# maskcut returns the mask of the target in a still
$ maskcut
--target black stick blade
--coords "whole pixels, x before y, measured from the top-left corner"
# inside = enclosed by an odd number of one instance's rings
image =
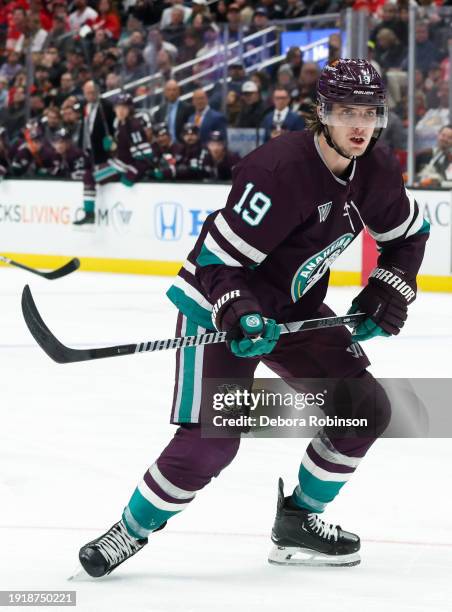
[[[23,315],[27,326],[32,335],[38,344],[49,357],[58,363],[64,363],[78,361],[83,361],[90,358],[88,351],[71,349],[63,345],[51,332],[43,320],[37,308],[32,296],[30,288],[27,284],[23,290],[21,303]]]
[[[41,272],[41,276],[45,277],[45,278],[50,280],[57,279],[61,278],[73,272],[78,269],[79,269],[80,265],[80,260],[77,258],[73,258],[68,262],[61,267],[53,271],[49,272]]]

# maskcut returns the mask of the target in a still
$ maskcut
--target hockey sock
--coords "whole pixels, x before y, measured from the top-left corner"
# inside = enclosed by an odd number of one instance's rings
[[[128,531],[132,536],[138,539],[146,537],[161,526],[167,520],[187,507],[190,502],[195,496],[195,492],[184,490],[172,484],[160,471],[155,462],[145,474],[135,490],[128,504],[124,510],[122,517]]]
[[[324,433],[320,433],[310,443],[302,460],[299,471],[299,483],[292,494],[292,500],[297,506],[316,513],[323,512],[327,504],[333,501],[345,483],[349,480],[361,461],[362,457],[355,457],[346,455],[338,451]]]

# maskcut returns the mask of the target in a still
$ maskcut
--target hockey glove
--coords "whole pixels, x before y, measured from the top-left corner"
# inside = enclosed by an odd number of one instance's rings
[[[122,174],[120,178],[120,182],[127,187],[133,187],[135,183],[133,179],[127,174]]]
[[[378,336],[384,336],[397,335],[403,326],[407,317],[408,304],[416,298],[416,281],[404,279],[405,273],[397,268],[388,265],[388,268],[377,267],[371,274],[367,285],[353,301],[348,314],[361,311],[369,316],[355,328],[352,337],[353,342],[358,342]]]
[[[233,354],[239,357],[254,357],[271,352],[275,346],[280,334],[280,328],[273,319],[263,319],[259,305],[251,293],[243,290],[235,290],[228,292],[218,299],[213,307],[212,316],[213,325],[216,329],[227,332],[227,344]]]
[[[280,336],[280,329],[276,322],[272,319],[263,319],[259,312],[241,316],[237,327],[231,330],[232,334],[239,336],[239,339],[232,339],[229,346],[233,354],[238,357],[255,357],[261,355],[270,353],[274,348]]]

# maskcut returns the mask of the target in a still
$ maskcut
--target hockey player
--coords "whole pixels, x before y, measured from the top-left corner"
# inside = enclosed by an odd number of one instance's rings
[[[252,152],[235,167],[231,190],[225,208],[210,215],[168,295],[179,310],[175,335],[197,334],[213,328],[229,332],[229,348],[223,344],[185,348],[178,352],[171,422],[180,424],[175,436],[144,475],[123,512],[122,518],[109,531],[82,547],[78,558],[91,576],[103,576],[145,546],[149,536],[186,507],[206,484],[234,459],[240,439],[201,437],[200,419],[213,402],[204,383],[208,379],[239,379],[250,386],[259,359],[285,380],[329,377],[342,380],[345,387],[353,380],[353,394],[337,395],[338,404],[351,416],[369,419],[369,426],[361,428],[359,437],[347,436],[347,429],[323,428],[309,445],[299,467],[297,487],[287,498],[279,481],[277,512],[271,536],[275,545],[268,560],[280,564],[353,565],[359,563],[360,537],[322,520],[320,515],[354,473],[368,450],[390,421],[390,405],[383,389],[367,370],[369,360],[357,342],[379,336],[397,335],[406,321],[408,307],[416,298],[416,276],[422,261],[429,228],[411,194],[405,189],[398,164],[388,149],[374,146],[388,119],[384,83],[371,64],[364,60],[341,59],[324,68],[318,81],[318,102],[308,131],[285,133]],[[351,310],[368,314],[351,334],[344,326],[280,336],[277,323],[333,315],[324,302],[331,264],[365,228],[376,239],[380,252],[377,265],[364,288],[353,301]]]
[[[14,153],[11,163],[11,169],[14,176],[55,176],[58,169],[56,154],[52,146],[44,139],[42,131],[37,123],[31,123],[27,124],[23,131],[24,137],[23,141],[19,143]]]
[[[182,147],[182,157],[176,167],[176,178],[183,180],[199,180],[213,178],[213,161],[209,152],[201,143],[199,129],[195,124],[187,123],[183,126],[182,136],[184,143]]]
[[[57,168],[56,177],[75,180],[83,180],[89,162],[82,150],[78,148],[73,144],[70,132],[66,128],[62,128],[55,133],[53,145],[57,155]]]
[[[207,146],[213,160],[213,166],[214,178],[220,181],[230,181],[232,177],[232,169],[240,160],[240,156],[236,153],[228,151],[227,147],[221,132],[217,131],[210,132],[210,134]]]
[[[114,110],[116,117],[114,121],[114,137],[104,144],[110,151],[111,156],[106,162],[99,164],[93,168],[91,163],[84,177],[84,206],[85,216],[80,220],[82,224],[95,224],[95,201],[97,190],[97,185],[102,185],[112,181],[118,180],[126,186],[131,187],[142,178],[149,167],[152,151],[151,146],[148,141],[141,121],[134,117],[133,97],[127,93],[122,93],[115,98]]]
[[[152,154],[153,152],[152,162],[151,177],[160,180],[168,180],[176,178],[176,167],[182,157],[182,146],[178,143],[173,142],[169,130],[167,123],[162,122],[154,126],[153,130],[155,137],[155,141],[152,146]]]

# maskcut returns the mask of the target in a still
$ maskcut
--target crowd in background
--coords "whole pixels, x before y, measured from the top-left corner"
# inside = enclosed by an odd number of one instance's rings
[[[406,166],[407,128],[408,0],[257,0],[209,1],[97,0],[0,0],[0,153],[0,178],[36,175],[83,179],[85,188],[85,213],[90,220],[97,185],[116,179],[129,186],[142,179],[165,180],[229,180],[238,156],[227,151],[228,128],[262,128],[264,141],[288,131],[304,129],[306,114],[315,102],[315,90],[320,68],[316,62],[306,61],[298,47],[290,47],[282,60],[258,71],[252,71],[253,55],[237,56],[227,69],[228,80],[226,88],[220,81],[226,29],[229,44],[250,34],[257,34],[245,52],[273,40],[275,44],[264,50],[267,58],[280,54],[276,33],[259,35],[274,21],[333,13],[347,7],[372,13],[367,55],[387,82],[390,109],[389,124],[382,137]],[[416,180],[423,185],[452,185],[452,131],[449,114],[449,64],[448,45],[452,38],[451,23],[442,7],[452,2],[420,0],[416,32]],[[334,33],[329,40],[329,60],[340,57],[341,37]],[[206,59],[175,73],[174,67],[211,53]],[[124,85],[137,82],[134,86],[123,91]],[[149,83],[149,75],[161,75]],[[189,87],[185,82],[187,77],[193,77]]]

